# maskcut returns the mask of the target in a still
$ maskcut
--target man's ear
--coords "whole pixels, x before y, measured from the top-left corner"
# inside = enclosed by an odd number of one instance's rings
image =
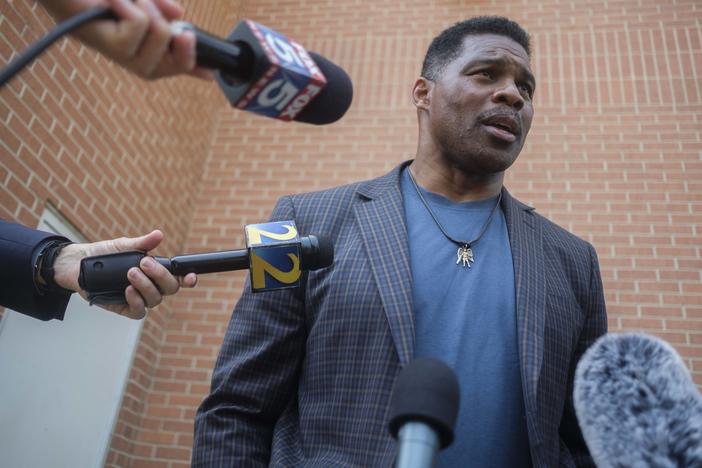
[[[413,87],[412,94],[413,103],[417,109],[428,109],[431,97],[431,92],[433,88],[433,82],[425,78],[421,77],[416,80],[416,81]]]

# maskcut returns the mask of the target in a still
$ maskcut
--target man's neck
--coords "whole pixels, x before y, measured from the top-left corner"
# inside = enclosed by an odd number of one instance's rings
[[[504,177],[504,172],[492,174],[468,174],[455,167],[450,167],[445,163],[437,161],[428,161],[418,157],[411,164],[408,168],[411,172],[416,182],[427,191],[441,195],[454,202],[474,201],[497,196],[502,188]]]

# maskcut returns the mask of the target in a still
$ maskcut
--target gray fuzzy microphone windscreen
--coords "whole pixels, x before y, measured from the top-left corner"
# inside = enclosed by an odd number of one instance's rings
[[[669,344],[658,338],[640,333],[606,334],[589,348],[577,366],[574,387],[574,404],[579,423],[593,459],[599,468],[616,467],[702,467],[702,398],[681,358]]]

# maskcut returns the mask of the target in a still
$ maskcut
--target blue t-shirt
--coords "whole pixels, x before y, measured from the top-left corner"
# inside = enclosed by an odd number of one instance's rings
[[[444,236],[418,196],[405,168],[402,177],[402,189],[407,224],[413,287],[415,330],[415,357],[433,357],[441,360],[454,369],[459,380],[461,397],[454,442],[438,455],[439,467],[515,467],[531,465],[519,362],[513,264],[504,214],[499,206],[484,234],[473,246],[474,262],[470,268],[456,264],[458,246]],[[497,197],[473,202],[455,203],[439,195],[420,189],[423,196],[448,234],[459,240],[473,240],[479,233],[497,201]]]

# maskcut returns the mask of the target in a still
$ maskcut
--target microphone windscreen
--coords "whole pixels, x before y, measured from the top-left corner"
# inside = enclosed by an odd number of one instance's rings
[[[454,371],[441,361],[431,358],[417,358],[409,363],[400,373],[395,383],[390,406],[390,417],[389,428],[392,435],[397,438],[400,429],[406,422],[422,422],[433,428],[438,434],[441,448],[445,448],[453,442],[453,432],[458,412],[460,400],[459,385]]]
[[[316,270],[330,266],[333,262],[334,256],[334,252],[333,245],[330,239],[324,236],[314,235],[311,235],[300,238],[301,245],[300,258],[300,266],[301,270]]]
[[[588,349],[577,366],[574,385],[574,405],[583,436],[598,467],[681,467],[702,466],[702,398],[681,358],[669,344],[653,336],[637,333],[604,335]]]
[[[309,52],[310,56],[318,66],[327,81],[326,85],[318,95],[297,114],[293,120],[318,125],[333,123],[342,117],[350,107],[353,96],[353,86],[350,78],[344,70],[321,55],[314,52]]]
[[[324,268],[329,266],[333,263],[334,257],[334,252],[333,245],[331,241],[328,237],[322,236],[318,236],[319,249],[318,258],[316,264],[316,269]]]

